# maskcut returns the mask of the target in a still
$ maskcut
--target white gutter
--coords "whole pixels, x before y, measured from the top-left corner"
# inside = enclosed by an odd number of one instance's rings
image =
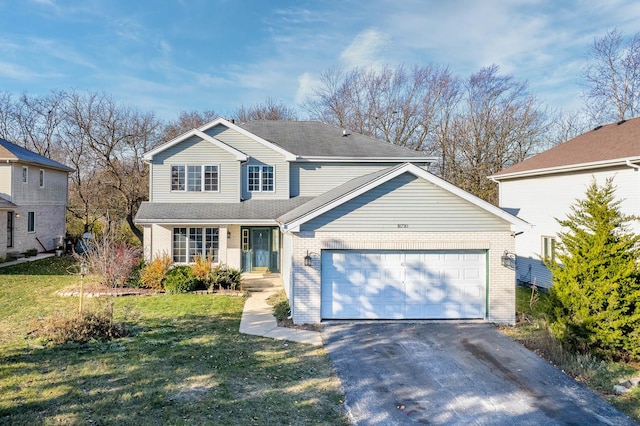
[[[627,159],[625,163],[627,166],[632,168],[636,171],[640,170],[640,165],[634,164],[630,161],[632,160]]]
[[[570,172],[586,170],[594,168],[600,168],[621,165],[627,165],[632,161],[639,161],[640,157],[635,156],[633,157],[621,158],[610,160],[606,160],[594,162],[571,165],[559,166],[541,169],[529,170],[500,175],[500,174],[489,176],[489,178],[495,178],[499,180],[522,177],[534,176],[558,173]]]

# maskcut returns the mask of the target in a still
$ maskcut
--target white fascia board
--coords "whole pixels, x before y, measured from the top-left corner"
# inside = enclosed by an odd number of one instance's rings
[[[290,152],[250,132],[229,121],[220,117],[198,128],[201,131],[205,131],[220,124],[241,134],[283,155],[287,161],[295,161],[298,157]]]
[[[416,157],[343,157],[305,156],[300,156],[294,161],[299,162],[347,162],[370,163],[391,163],[395,162],[400,163],[406,163],[410,162],[415,163],[436,163],[439,159],[436,157],[423,157],[425,158]]]
[[[194,136],[196,136],[213,144],[235,156],[240,161],[246,161],[248,157],[243,153],[228,145],[221,141],[210,136],[198,129],[193,129],[144,154],[143,159],[148,162],[152,161],[155,155],[177,144]]]
[[[580,171],[613,166],[626,165],[627,162],[633,162],[640,161],[640,157],[638,156],[608,160],[561,166],[540,169],[528,170],[519,172],[515,172],[507,174],[501,174],[488,176],[488,178],[497,181],[508,179],[533,176],[553,174],[558,173]]]
[[[525,221],[469,193],[421,168],[409,163],[406,163],[402,165],[394,168],[387,173],[368,183],[334,200],[303,216],[284,225],[284,228],[288,231],[297,232],[293,229],[299,229],[301,225],[321,215],[346,202],[351,200],[388,181],[406,172],[411,173],[416,176],[422,178],[463,199],[499,217],[519,229],[528,229],[532,226]]]

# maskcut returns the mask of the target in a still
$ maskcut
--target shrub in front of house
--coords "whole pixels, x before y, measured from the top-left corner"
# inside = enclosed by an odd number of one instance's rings
[[[195,278],[196,276],[197,284],[196,286],[198,290],[204,290],[208,289],[211,285],[212,273],[212,258],[209,256],[205,256],[200,254],[194,257],[194,263],[191,265]]]
[[[211,274],[211,279],[210,290],[222,289],[231,290],[242,290],[242,271],[238,269],[230,268],[225,265],[218,265],[213,270]]]
[[[126,281],[126,286],[130,288],[139,288],[143,287],[141,281],[141,277],[143,272],[147,265],[143,257],[141,257],[138,261],[133,267]]]
[[[75,312],[70,315],[59,313],[55,313],[45,318],[35,322],[34,326],[36,330],[35,334],[44,345],[56,345],[68,343],[85,343],[93,341],[106,341],[127,336],[129,332],[123,323],[114,321],[113,308],[113,301],[102,302],[89,307],[80,313]]]
[[[181,265],[182,266],[177,266],[169,271],[164,281],[164,288],[166,293],[171,294],[187,293],[197,289],[198,281],[191,266]]]
[[[157,290],[164,290],[163,281],[167,275],[172,263],[172,259],[168,255],[164,254],[161,256],[155,257],[150,263],[145,266],[140,275],[140,285],[145,288],[149,288]]]

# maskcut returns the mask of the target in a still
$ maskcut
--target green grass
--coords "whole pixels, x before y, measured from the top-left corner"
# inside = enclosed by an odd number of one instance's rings
[[[640,422],[640,388],[636,387],[632,392],[624,395],[618,395],[613,393],[613,386],[631,378],[640,376],[640,364],[636,363],[612,362],[601,360],[590,354],[579,354],[567,352],[553,336],[549,330],[549,315],[551,304],[548,293],[538,291],[532,302],[531,289],[517,286],[516,295],[516,310],[518,323],[516,327],[502,329],[509,335],[539,355],[548,360],[559,368],[602,396],[609,402],[635,420]]]
[[[53,312],[77,310],[78,299],[57,297],[54,291],[78,283],[80,279],[65,272],[73,265],[69,260],[53,258],[12,267],[0,268],[0,403],[0,424],[210,424],[231,425],[262,424],[348,424],[342,409],[343,396],[325,351],[316,347],[240,334],[238,330],[244,297],[212,295],[190,295],[121,297],[115,299],[117,320],[125,321],[133,332],[132,336],[104,343],[69,344],[53,347],[41,347],[29,334],[32,320]]]

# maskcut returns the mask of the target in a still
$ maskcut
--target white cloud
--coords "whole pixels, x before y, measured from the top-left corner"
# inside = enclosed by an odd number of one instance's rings
[[[340,58],[347,68],[362,67],[378,67],[384,64],[384,52],[390,43],[387,36],[376,29],[370,28],[359,33],[348,47],[340,54]]]
[[[318,88],[322,83],[312,74],[308,72],[305,72],[298,77],[298,88],[296,92],[295,99],[295,103],[301,104],[305,100],[307,96],[311,95],[317,87]]]

